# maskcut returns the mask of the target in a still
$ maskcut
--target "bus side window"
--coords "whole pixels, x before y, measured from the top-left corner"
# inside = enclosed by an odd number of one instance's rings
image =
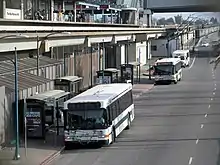
[[[112,106],[112,113],[113,121],[117,116],[117,109],[116,102],[113,102],[111,106]]]
[[[110,106],[112,105],[108,106],[107,110],[108,112],[108,119],[110,123],[112,120],[112,116]]]
[[[120,99],[120,105],[119,103],[120,109],[120,113],[122,113],[125,109],[124,110],[125,106],[125,100],[124,102],[125,98],[125,95],[123,95]]]
[[[119,101],[117,100],[115,101],[116,107],[116,112],[117,116],[121,113],[120,110]]]

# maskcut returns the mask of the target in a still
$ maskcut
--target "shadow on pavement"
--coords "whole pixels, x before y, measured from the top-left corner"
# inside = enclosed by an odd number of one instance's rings
[[[140,82],[138,81],[139,82],[135,81],[136,83],[134,84],[154,84],[154,80],[152,78],[151,80],[147,77],[145,78],[140,78]]]

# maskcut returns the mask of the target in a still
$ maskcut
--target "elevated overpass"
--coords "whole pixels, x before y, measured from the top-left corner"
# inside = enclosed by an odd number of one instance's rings
[[[49,50],[50,47],[55,47],[73,45],[80,45],[84,44],[87,46],[98,43],[109,42],[113,44],[117,44],[117,42],[128,40],[134,42],[138,42],[145,41],[149,38],[156,38],[166,34],[166,28],[142,28],[138,26],[132,25],[113,24],[81,23],[58,22],[44,21],[40,22],[36,21],[24,21],[0,20],[0,38],[6,36],[11,35],[20,34],[28,36],[28,38],[7,38],[3,40],[0,39],[0,52],[4,52],[13,51],[15,46],[18,50],[22,50],[37,49],[37,37],[44,41],[45,46],[45,50]],[[55,34],[45,39],[44,37],[50,35],[50,33]],[[63,34],[59,32],[67,32],[70,34]]]
[[[166,0],[167,1],[161,0],[145,0],[144,4],[144,8],[152,10],[154,12],[193,12],[204,12],[208,11],[212,12],[216,11],[220,11],[219,1],[217,0],[208,0],[210,1],[204,0]]]

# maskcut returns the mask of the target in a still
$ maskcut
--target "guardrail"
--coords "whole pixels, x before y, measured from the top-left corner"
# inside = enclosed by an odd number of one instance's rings
[[[41,21],[33,21],[13,20],[6,20],[0,19],[0,31],[1,33],[8,32],[54,32],[59,31],[80,32],[107,32],[112,31],[110,32],[123,31],[132,31],[136,32],[139,31],[150,32],[154,31],[163,32],[165,31],[165,28],[144,28],[136,25],[114,24],[93,23],[85,23],[81,22],[79,23],[65,22],[61,22]]]
[[[14,20],[0,19],[0,25],[13,26],[23,26],[21,25],[30,26],[37,26],[35,25],[42,26],[65,26],[72,27],[77,26],[77,27],[81,26],[86,27],[101,27],[99,26],[106,27],[136,27],[136,28],[140,27],[140,25],[128,24],[118,24],[100,23],[96,23],[90,22],[92,23],[84,22],[75,22],[57,21],[48,21],[30,20]]]

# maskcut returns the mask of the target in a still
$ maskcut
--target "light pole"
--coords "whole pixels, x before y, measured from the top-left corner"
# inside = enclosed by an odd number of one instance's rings
[[[37,74],[39,77],[39,62],[40,50],[38,49],[40,49],[43,42],[47,39],[49,38],[47,37],[57,34],[72,34],[69,32],[54,32],[50,33],[42,38],[41,40],[38,35],[37,38]],[[39,47],[39,42],[41,42],[41,44]]]
[[[103,39],[103,45],[102,58],[102,85],[104,82],[104,63],[105,49],[105,44]]]
[[[14,159],[16,160],[20,159],[19,148],[19,120],[18,103],[18,64],[17,53],[17,49],[18,48],[14,47],[14,62],[12,59],[8,59],[14,64],[15,78],[14,76],[15,81],[14,79],[15,86],[14,84],[15,92],[15,114],[16,118],[15,116],[16,132],[16,140],[15,138],[16,142],[15,151]],[[27,38],[29,37],[24,35],[18,34],[20,35],[10,35],[1,37],[0,39],[13,38]]]

